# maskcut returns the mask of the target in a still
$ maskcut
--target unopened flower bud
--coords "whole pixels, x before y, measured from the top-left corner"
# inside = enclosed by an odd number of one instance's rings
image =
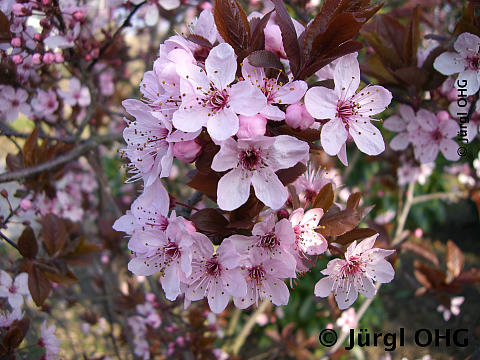
[[[27,211],[27,210],[31,209],[32,205],[31,201],[28,199],[22,199],[20,202],[20,207],[23,211]]]
[[[52,1],[50,0],[42,0],[42,4],[45,6],[47,6],[51,5]]]
[[[40,42],[42,39],[42,37],[40,33],[35,33],[33,37],[35,41]]]
[[[278,221],[282,220],[283,219],[288,219],[289,217],[289,212],[285,209],[280,209],[277,213]]]
[[[56,53],[54,54],[55,58],[55,62],[58,63],[63,63],[64,61],[64,57],[62,53]]]
[[[17,54],[12,56],[12,61],[17,65],[19,65],[23,63],[23,57],[20,55]]]
[[[79,11],[75,11],[73,14],[73,18],[77,21],[82,21],[84,20],[84,16],[83,12]]]
[[[252,138],[258,135],[265,135],[266,129],[267,119],[259,114],[258,115],[250,116],[239,115],[239,128],[237,134],[236,134],[238,138]]]
[[[0,195],[5,198],[8,199],[8,193],[6,189],[2,189],[0,192]]]
[[[292,104],[287,107],[285,121],[287,125],[295,129],[305,130],[309,128],[313,124],[315,120],[306,110],[305,105],[301,104]]]
[[[43,62],[48,65],[49,64],[51,64],[55,59],[55,55],[53,53],[49,52],[48,52],[43,55]]]
[[[38,65],[42,63],[42,58],[41,54],[37,53],[35,53],[32,57],[32,63],[36,65]]]
[[[11,39],[11,45],[14,47],[20,47],[22,43],[21,38],[16,37]]]
[[[188,140],[190,141],[179,142],[174,144],[173,149],[173,155],[181,161],[187,163],[193,162],[201,152],[202,148],[195,140]]]

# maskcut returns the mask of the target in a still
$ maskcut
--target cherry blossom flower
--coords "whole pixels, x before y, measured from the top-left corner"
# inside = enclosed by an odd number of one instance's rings
[[[272,209],[278,209],[284,204],[288,197],[288,192],[275,173],[275,171],[292,167],[299,162],[306,162],[308,158],[309,147],[307,143],[287,135],[272,137],[258,136],[252,139],[240,139],[236,141],[231,138],[219,143],[222,149],[213,157],[212,169],[216,171],[221,172],[233,169],[221,178],[218,184],[217,195],[217,203],[222,210],[234,210],[246,202],[250,194],[250,184],[252,184],[257,198]]]
[[[58,103],[56,94],[54,90],[44,91],[39,89],[37,92],[37,97],[32,100],[32,105],[35,115],[46,118],[50,121],[54,119],[51,115],[58,109]]]
[[[373,297],[376,293],[377,289],[372,282],[387,283],[393,279],[394,275],[394,270],[390,263],[383,258],[395,253],[395,250],[387,250],[376,248],[372,248],[378,235],[378,234],[365,239],[358,244],[355,240],[347,249],[345,255],[345,259],[334,259],[330,261],[322,272],[326,277],[322,278],[315,286],[315,295],[321,297],[326,297],[333,291],[338,305],[341,310],[346,309],[354,303],[357,298],[359,292],[368,298]]]
[[[276,79],[270,79],[266,78],[264,69],[252,66],[246,58],[242,65],[242,74],[245,79],[250,81],[254,86],[259,88],[265,95],[267,99],[267,105],[259,113],[270,120],[285,120],[285,113],[273,104],[293,104],[299,101],[304,95],[308,87],[307,83],[301,80],[291,81],[284,85],[278,84]]]
[[[248,252],[253,251],[266,258],[277,259],[284,263],[284,266],[289,269],[294,273],[296,266],[296,261],[294,257],[289,251],[290,247],[294,246],[296,235],[288,219],[283,219],[275,223],[274,214],[269,214],[260,222],[254,225],[252,232],[252,236],[233,235],[229,237],[234,243],[237,250],[242,254],[248,254]]]
[[[445,111],[441,111],[437,115],[425,109],[420,109],[417,113],[417,121],[420,129],[411,135],[411,140],[414,145],[415,156],[420,162],[425,163],[433,162],[436,158],[440,150],[447,160],[454,161],[460,160],[457,153],[458,145],[453,139],[457,134],[459,130],[458,122],[450,118],[449,114]]]
[[[15,321],[22,319],[24,315],[20,308],[15,308],[15,306],[11,312],[5,311],[4,310],[0,311],[0,328],[6,328],[8,327]]]
[[[181,77],[180,86],[182,97],[182,103],[179,109],[173,115],[173,124],[177,129],[187,132],[197,132],[205,125],[209,134],[215,139],[220,141],[236,134],[239,127],[239,122],[237,114],[251,116],[255,115],[266,106],[266,99],[262,92],[248,81],[241,81],[231,85],[235,78],[237,67],[236,57],[233,48],[225,42],[213,48],[205,61],[205,70],[195,65],[187,64],[181,67],[177,67],[177,71]]]
[[[60,347],[61,341],[56,337],[55,332],[56,327],[54,325],[48,326],[47,325],[46,321],[43,321],[41,328],[41,337],[39,341],[39,345],[45,347],[45,360],[52,360],[57,359],[60,351]]]
[[[187,230],[183,217],[176,217],[174,210],[168,220],[168,224],[165,230],[154,226],[141,231],[134,232],[128,244],[128,248],[134,252],[135,256],[128,264],[128,269],[136,275],[148,276],[159,272],[161,275],[161,283],[167,298],[173,301],[181,293],[180,286],[180,281],[184,282],[186,277],[190,275],[192,268],[192,248],[193,240],[190,233]]]
[[[247,283],[247,291],[246,296],[234,297],[234,303],[237,308],[244,309],[253,304],[258,305],[259,300],[264,299],[269,300],[276,305],[287,305],[289,298],[289,291],[283,280],[290,277],[295,277],[295,273],[290,270],[283,262],[276,259],[267,259],[256,251],[252,249],[249,253],[248,258],[244,260],[242,268],[243,275]]]
[[[450,302],[450,309],[448,309],[442,305],[437,306],[437,311],[443,314],[443,317],[445,321],[449,321],[451,317],[452,314],[456,316],[460,315],[460,307],[463,303],[465,299],[464,297],[460,296],[457,297],[453,297]]]
[[[20,112],[26,115],[30,115],[30,107],[27,102],[28,94],[26,91],[20,88],[16,89],[10,86],[1,86],[0,101],[0,114],[4,115],[6,120],[10,122],[15,121],[18,117]]]
[[[9,304],[14,308],[20,308],[24,302],[23,296],[31,296],[28,288],[28,274],[24,272],[16,276],[13,281],[9,274],[2,270],[0,270],[0,297],[4,297],[8,299]]]
[[[316,168],[310,161],[307,165],[307,171],[294,182],[294,185],[300,200],[304,202],[308,202],[312,203],[322,188],[326,185],[330,183],[334,190],[341,184],[341,179],[336,169]]]
[[[384,151],[385,145],[381,133],[370,121],[374,120],[370,116],[380,113],[391,103],[392,95],[388,90],[380,86],[368,86],[356,93],[360,83],[360,71],[356,53],[342,57],[335,67],[334,75],[335,89],[333,90],[319,86],[309,89],[305,96],[305,105],[308,111],[314,118],[330,120],[321,127],[321,143],[325,151],[330,155],[338,155],[344,164],[346,163],[345,143],[351,137],[361,151],[369,155],[377,155]]]
[[[146,302],[143,304],[138,304],[136,307],[137,312],[144,317],[145,321],[146,325],[147,324],[153,328],[158,328],[161,324],[161,319],[158,313],[150,302]]]
[[[66,104],[72,106],[79,105],[77,106],[85,107],[89,105],[91,101],[90,93],[87,87],[81,85],[80,81],[76,77],[71,77],[69,84],[69,91],[60,90],[62,89],[57,90],[58,93],[63,99]]]
[[[194,256],[192,260],[192,270],[191,274],[188,278],[185,293],[185,297],[190,301],[200,300],[205,297],[207,298],[211,311],[218,314],[225,309],[231,296],[237,297],[246,295],[246,282],[240,269],[240,264],[241,258],[231,240],[225,239],[214,254],[214,248],[210,240],[204,234],[196,233],[192,235],[195,241],[194,248]]]
[[[350,308],[347,310],[342,312],[341,316],[337,319],[336,324],[338,326],[341,328],[342,332],[347,333],[349,333],[350,329],[354,329],[357,327],[358,323],[356,313],[354,308]]]
[[[324,237],[315,231],[318,227],[319,222],[324,214],[323,209],[319,208],[310,209],[306,213],[302,207],[293,211],[289,219],[296,235],[296,239],[292,249],[297,256],[297,262],[298,262],[307,255],[319,255],[325,252],[328,247],[328,243]]]
[[[416,116],[414,110],[409,106],[401,104],[399,107],[399,115],[395,114],[384,121],[383,126],[387,129],[391,131],[398,132],[398,134],[394,137],[390,143],[391,148],[396,151],[405,150],[410,142],[410,133],[417,131],[419,126],[416,120]]]
[[[479,91],[480,85],[480,38],[474,34],[468,33],[461,33],[458,37],[454,44],[454,48],[457,52],[444,52],[434,60],[434,68],[441,73],[445,75],[451,75],[459,73],[455,86],[457,88],[465,88],[466,90],[465,95],[472,95]]]

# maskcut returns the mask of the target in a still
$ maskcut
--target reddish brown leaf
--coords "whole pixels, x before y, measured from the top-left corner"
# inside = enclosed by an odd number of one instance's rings
[[[326,213],[332,205],[334,201],[334,194],[333,187],[331,183],[329,183],[322,187],[322,188],[317,195],[313,203],[312,208],[321,208],[325,211],[323,212]]]
[[[101,251],[101,247],[94,243],[86,242],[84,237],[81,237],[79,242],[77,246],[75,247],[74,251],[62,256],[62,259],[65,260],[66,264],[70,265],[75,266],[87,265],[91,263],[93,258],[93,254]]]
[[[63,249],[67,238],[67,233],[64,220],[60,219],[60,218],[53,214],[48,214],[43,216],[41,220],[43,241],[48,254],[52,256]]]
[[[357,192],[350,195],[347,201],[346,207],[352,209],[357,209],[359,205],[361,198],[361,193],[359,192]]]
[[[199,35],[195,34],[189,34],[187,38],[187,40],[188,40],[198,45],[209,49],[213,47],[209,40]]]
[[[232,46],[237,55],[249,47],[250,31],[249,23],[246,15],[237,0],[215,0],[214,11],[214,19],[219,33],[226,42]]]
[[[280,27],[284,49],[289,61],[290,67],[295,78],[300,69],[301,63],[300,48],[297,37],[296,31],[291,18],[282,0],[272,0],[275,6],[276,15],[276,21],[279,27]]]
[[[469,284],[480,283],[480,269],[476,268],[474,268],[463,272],[455,279],[455,283],[465,284]]]
[[[446,259],[447,269],[447,283],[451,282],[455,278],[460,275],[463,269],[464,263],[464,256],[462,252],[453,241],[449,240],[447,243]]]
[[[49,281],[44,277],[40,270],[36,266],[32,264],[29,269],[28,274],[28,285],[30,293],[34,301],[37,306],[42,306],[45,301],[50,293],[51,289]]]
[[[50,281],[55,283],[64,285],[68,286],[78,282],[78,278],[75,276],[71,270],[67,269],[67,270],[64,274],[60,271],[55,272],[45,271],[41,271],[42,275]]]
[[[227,235],[231,234],[231,230],[226,229],[229,222],[218,210],[210,208],[206,208],[208,209],[203,209],[193,214],[190,219],[194,222],[195,226],[199,232],[206,234],[207,236],[220,235]]]
[[[23,231],[18,240],[18,246],[20,254],[24,257],[31,259],[35,258],[38,252],[38,246],[36,238],[33,229],[28,225]]]
[[[252,66],[268,68],[272,68],[284,71],[284,67],[279,58],[273,52],[266,50],[258,50],[249,55],[248,58],[249,62]]]
[[[7,17],[4,13],[0,11],[0,40],[5,41],[10,41],[11,37],[10,26],[9,21]]]
[[[261,19],[254,17],[250,22],[250,28],[252,33],[250,43],[250,51],[252,51],[264,49],[264,45],[265,39],[264,30],[274,10],[272,10],[265,14]]]
[[[402,249],[410,251],[428,260],[437,266],[438,266],[439,262],[437,257],[433,250],[432,251],[431,247],[424,243],[416,241],[407,241],[403,243],[402,243],[401,247]]]
[[[403,51],[404,55],[404,61],[406,65],[413,66],[417,66],[417,52],[419,45],[420,41],[419,26],[419,8],[420,7],[416,6],[411,17],[407,26],[406,31],[404,42],[404,47]]]
[[[361,240],[372,236],[377,234],[377,231],[373,229],[367,228],[356,228],[352,230],[351,230],[340,236],[335,239],[334,242],[343,245],[347,245],[356,240]]]
[[[264,204],[259,200],[255,196],[252,191],[249,198],[245,204],[230,213],[230,222],[233,223],[239,222],[242,223],[246,223],[257,217],[259,213],[263,210]]]
[[[39,131],[39,127],[35,127],[35,128],[25,141],[24,145],[22,149],[24,167],[29,167],[35,165],[38,161],[37,162],[38,154],[38,145],[37,143]]]
[[[287,187],[290,197],[292,204],[292,206],[294,210],[300,208],[300,201],[298,195],[294,186],[292,185],[288,185]]]
[[[300,162],[293,167],[286,169],[278,170],[276,173],[279,179],[282,183],[285,186],[292,183],[305,172],[307,168],[306,168],[305,164],[304,164]]]
[[[197,172],[191,181],[187,183],[188,186],[205,194],[211,198],[216,200],[217,192],[217,187],[219,179],[220,178],[218,174],[212,171],[208,173]]]
[[[325,236],[338,236],[342,235],[358,226],[361,219],[359,212],[353,209],[348,209],[348,208],[344,210],[327,217],[323,217],[320,221],[318,225],[324,227],[318,231]]]

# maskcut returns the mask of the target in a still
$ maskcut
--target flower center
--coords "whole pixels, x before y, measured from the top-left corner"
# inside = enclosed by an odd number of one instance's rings
[[[248,275],[250,280],[254,280],[259,284],[265,276],[265,272],[262,266],[256,266],[251,268],[247,271],[249,271]]]
[[[14,99],[11,103],[13,107],[15,107],[19,106],[19,101],[16,99]]]
[[[274,233],[267,233],[261,237],[260,246],[271,249],[279,245],[280,243],[278,239]]]
[[[349,276],[350,276],[362,271],[362,265],[359,257],[355,256],[353,256],[348,259],[346,264],[342,266],[342,271],[344,275]]]
[[[262,164],[262,156],[261,152],[255,149],[251,148],[247,150],[244,150],[240,155],[240,165],[241,165],[243,169],[251,171],[252,170],[256,170],[257,166]]]
[[[480,68],[480,56],[478,55],[474,55],[472,56],[468,56],[466,60],[467,60],[468,68],[472,70],[478,71]]]
[[[164,248],[164,252],[166,256],[170,257],[172,259],[176,259],[180,257],[181,253],[179,248],[177,244],[172,242],[169,242]]]
[[[11,294],[15,294],[17,292],[17,288],[12,284],[9,288],[10,289],[8,289]]]
[[[214,111],[218,111],[223,109],[228,106],[228,94],[226,90],[215,90],[211,91],[211,94],[208,100],[208,106]]]
[[[355,105],[349,100],[339,100],[337,104],[337,114],[336,116],[341,119],[348,127],[348,122],[353,115],[357,114],[357,112],[355,109]]]
[[[431,135],[433,140],[436,141],[440,141],[443,137],[441,132],[438,129],[434,131]]]
[[[213,257],[207,261],[206,266],[207,273],[212,276],[220,276],[221,271],[221,267],[216,257]]]

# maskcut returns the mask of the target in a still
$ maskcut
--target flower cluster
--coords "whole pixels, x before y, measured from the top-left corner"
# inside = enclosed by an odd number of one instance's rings
[[[382,112],[392,100],[391,92],[380,86],[367,86],[360,90],[360,71],[356,52],[336,60],[333,74],[335,90],[317,86],[309,89],[306,81],[294,79],[292,75],[257,65],[254,57],[239,57],[238,52],[219,35],[212,11],[204,10],[191,28],[188,36],[173,35],[161,45],[152,70],[146,72],[140,85],[142,99],[127,99],[122,103],[129,116],[123,133],[127,146],[121,152],[128,160],[129,181],[143,180],[144,191],[133,203],[130,210],[114,223],[114,228],[131,236],[127,246],[134,254],[127,268],[136,275],[148,276],[158,273],[166,298],[172,301],[184,293],[185,304],[205,298],[214,314],[223,312],[232,296],[234,305],[242,309],[266,299],[277,305],[287,305],[290,295],[285,279],[294,279],[310,269],[312,259],[327,252],[328,241],[319,231],[324,209],[313,207],[315,197],[325,185],[335,182],[322,176],[324,172],[310,169],[303,177],[309,157],[310,143],[294,132],[306,130],[316,131],[323,124],[319,138],[324,149],[329,155],[337,155],[347,165],[345,142],[354,140],[360,150],[370,155],[376,155],[384,150],[384,142],[379,130],[371,122],[371,116]],[[190,221],[171,208],[175,205],[160,179],[170,177],[174,158],[187,163],[195,163],[203,182],[212,184],[214,192],[204,191],[208,184],[190,185],[205,193],[217,203],[219,209],[195,210]],[[200,219],[214,215],[221,221],[227,221],[223,215],[227,212],[235,213],[254,202],[259,215],[239,231],[233,223],[230,231],[226,231],[218,247],[212,244],[211,232],[203,230]],[[265,26],[265,50],[276,49],[281,58],[281,33],[272,30],[279,26],[272,20]],[[356,262],[353,271],[343,272],[343,277],[357,285],[357,273],[378,265],[376,260],[359,262],[347,258],[347,262]],[[308,208],[293,208],[286,185],[295,181],[295,188]],[[371,277],[361,284],[370,285],[364,295],[373,296]],[[389,282],[393,275],[376,279],[381,282]],[[352,304],[357,296],[350,296],[347,306]],[[345,306],[343,297],[339,306]],[[283,132],[289,126],[289,134]]]

